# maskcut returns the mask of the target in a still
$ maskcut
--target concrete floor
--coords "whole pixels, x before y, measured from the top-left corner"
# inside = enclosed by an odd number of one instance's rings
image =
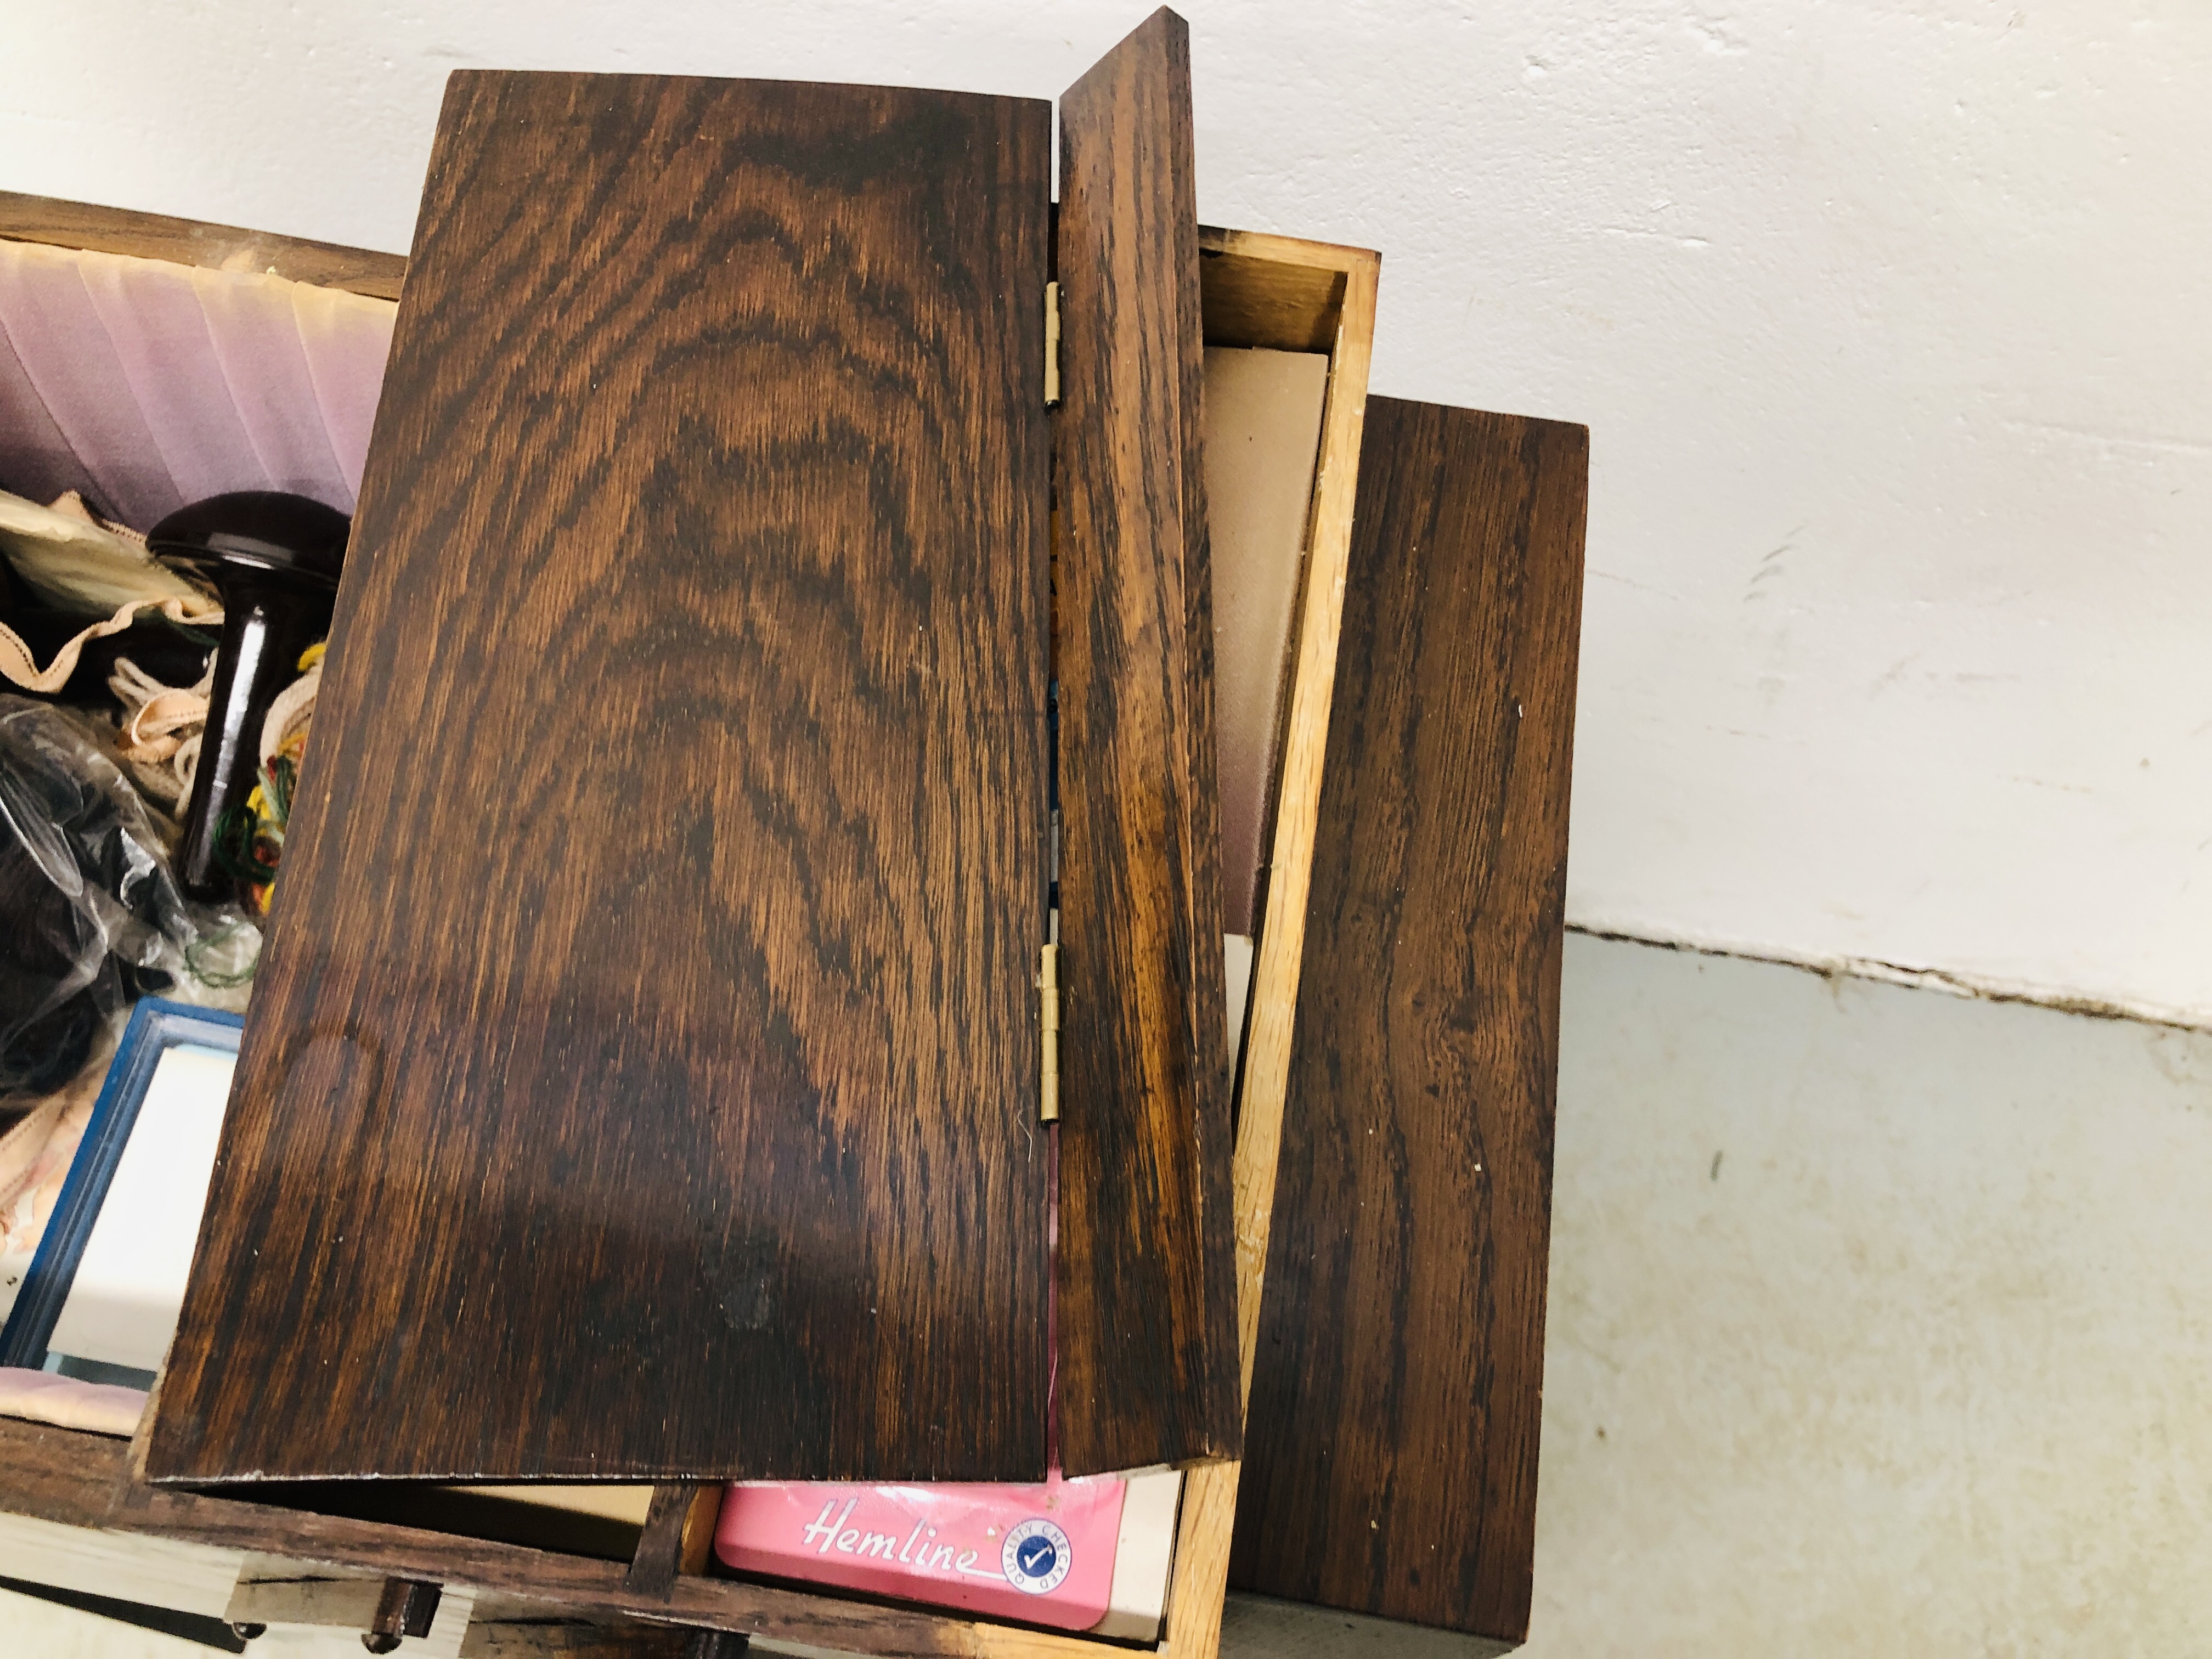
[[[2212,1652],[2212,1036],[1585,938],[1568,945],[1532,1659],[1662,1659],[1663,1656],[2194,1655]]]

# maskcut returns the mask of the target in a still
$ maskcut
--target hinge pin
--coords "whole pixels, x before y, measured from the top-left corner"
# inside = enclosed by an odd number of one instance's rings
[[[1041,1085],[1040,1121],[1048,1123],[1057,1122],[1060,1112],[1059,1036],[1060,1026],[1060,991],[1057,964],[1058,945],[1050,942],[1041,946],[1041,965],[1038,981],[1041,1013]]]
[[[1047,283],[1045,293],[1045,402],[1049,406],[1060,402],[1060,319],[1059,300],[1059,285],[1056,281]]]

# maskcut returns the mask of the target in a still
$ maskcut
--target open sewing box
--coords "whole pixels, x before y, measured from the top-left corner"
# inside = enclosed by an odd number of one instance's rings
[[[1273,480],[1276,513],[1285,467],[1304,480],[1288,569],[1280,568],[1281,526],[1273,529],[1278,570],[1261,582],[1259,635],[1279,639],[1273,681],[1248,689],[1244,702],[1272,729],[1224,765],[1239,773],[1249,805],[1228,832],[1248,849],[1237,903],[1253,954],[1244,1022],[1234,1182],[1242,1372],[1248,1377],[1300,951],[1299,945],[1373,321],[1377,262],[1370,252],[1275,236],[1205,229],[1197,233],[1199,286],[1209,376],[1241,376],[1249,421],[1230,465]],[[716,1627],[825,1649],[877,1653],[1086,1651],[1097,1642],[958,1616],[737,1580],[709,1572],[706,1547],[719,1487],[700,1482],[663,1486],[598,1506],[614,1526],[568,1528],[603,1553],[575,1555],[506,1540],[561,1535],[526,1511],[491,1502],[415,1498],[410,1520],[440,1516],[444,1531],[146,1485],[128,1471],[115,1442],[0,1421],[0,1504],[64,1522],[164,1534],[406,1578],[450,1579],[596,1613]],[[406,263],[391,257],[34,198],[0,196],[0,239],[148,261],[397,301]],[[1185,1474],[1163,1644],[1177,1654],[1207,1652],[1216,1639],[1226,1573],[1237,1463],[1200,1462]],[[1311,418],[1272,419],[1284,371],[1294,375],[1311,405]],[[604,1559],[607,1538],[635,1540],[629,1562]],[[130,289],[103,268],[88,285],[104,295]],[[1225,634],[1250,624],[1231,599],[1219,623]],[[1285,457],[1259,453],[1269,441],[1289,444]],[[1216,545],[1238,540],[1216,521]],[[1085,275],[1062,271],[1063,293]]]
[[[974,270],[938,270],[934,291],[899,299],[873,288],[866,237],[831,238],[860,317],[954,341],[963,332],[930,310],[1012,297],[1000,386],[981,375],[1001,424],[1015,427],[1015,474],[1057,451],[1047,593],[1044,517],[973,527],[977,540],[1036,576],[1014,608],[1054,628],[1061,737],[1118,756],[1095,777],[1060,769],[1060,805],[1072,832],[1115,843],[1115,877],[1090,884],[1061,866],[1061,982],[1069,996],[1103,981],[1066,954],[1125,933],[1115,906],[1160,921],[1152,948],[1178,954],[1168,992],[1228,1006],[1220,1080],[1234,1088],[1234,1149],[1227,1126],[1193,1124],[1204,1090],[1191,1085],[1205,1063],[1158,1032],[1197,1024],[1157,1006],[1125,1023],[1140,1036],[1065,1054],[1059,1179],[1088,1170],[1095,1268],[1068,1317],[1060,1276],[1061,1454],[1068,1449],[1068,1374],[1074,1370],[1096,1421],[1077,1416],[1085,1455],[1065,1468],[1172,1467],[1172,1553],[1155,1636],[1065,1632],[729,1571],[711,1555],[723,1478],[983,1478],[1042,1455],[1042,1438],[1006,1426],[1042,1417],[991,1398],[976,1364],[939,1398],[969,1391],[979,1426],[949,1465],[894,1467],[917,1455],[929,1410],[884,1413],[890,1426],[841,1467],[801,1469],[799,1444],[634,1453],[607,1472],[588,1432],[558,1447],[494,1443],[482,1386],[433,1390],[420,1379],[368,1401],[368,1417],[268,1383],[287,1357],[258,1321],[252,1363],[227,1371],[222,1291],[206,1270],[211,1243],[237,1261],[262,1240],[232,1228],[219,1182],[179,1348],[191,1349],[191,1410],[171,1396],[179,1351],[134,1444],[0,1418],[0,1515],[216,1547],[258,1560],[231,1613],[299,1604],[299,1585],[369,1579],[469,1585],[480,1619],[503,1622],[475,1651],[647,1651],[649,1626],[738,1632],[780,1650],[867,1655],[1079,1655],[1138,1646],[1173,1655],[1213,1655],[1224,1618],[1233,1530],[1242,1584],[1273,1594],[1516,1640],[1526,1625],[1583,471],[1580,429],[1489,417],[1436,425],[1425,404],[1378,404],[1392,456],[1362,476],[1377,260],[1364,250],[1194,225],[1182,28],[1162,12],[1061,106],[1061,202],[1056,224],[1041,202],[999,226],[1021,255],[987,284]],[[150,284],[198,286],[184,332],[197,343],[276,295],[303,342],[250,359],[276,363],[278,387],[255,418],[238,417],[242,472],[214,487],[304,487],[363,495],[356,545],[483,535],[484,524],[395,527],[404,489],[454,459],[406,419],[489,370],[456,348],[456,295],[519,275],[507,261],[558,180],[457,207],[454,180],[483,162],[461,143],[485,110],[519,127],[587,131],[586,150],[621,154],[638,136],[612,106],[576,127],[575,77],[455,77],[424,222],[446,228],[430,245],[418,231],[411,295],[419,314],[410,346],[405,308],[386,389],[410,374],[402,414],[380,413],[368,480],[331,452],[368,449],[359,387],[344,388],[362,329],[388,336],[410,263],[390,256],[29,198],[0,195],[0,240],[82,261],[82,292],[108,324]],[[1437,928],[1424,933],[1401,871],[1380,892],[1337,885],[1327,971],[1312,975],[1301,1018],[1322,768],[1407,800],[1447,854],[1415,880],[1433,880]],[[1243,1407],[1264,1341],[1261,1285],[1269,1265],[1287,1097],[1295,1067],[1316,1078],[1354,1063],[1357,1086],[1307,1088],[1306,1156],[1326,1148],[1353,1171],[1355,1193],[1296,1170],[1297,1288],[1267,1310],[1273,1371],[1267,1516],[1238,1515]],[[771,133],[785,170],[806,173],[811,121],[825,159],[813,185],[865,192],[872,169],[911,166],[911,147],[890,151],[836,129],[839,99],[899,100],[876,88],[764,88],[806,118]],[[1423,1038],[1454,1088],[1389,1072],[1389,1027],[1379,1058],[1333,1052],[1314,1022],[1342,1006],[1346,1033],[1379,1000],[1366,974],[1371,941],[1421,937],[1392,968],[1402,980],[1391,1018],[1449,1022]],[[1356,692],[1357,728],[1331,732],[1339,633],[1358,491],[1370,562],[1437,621],[1433,657],[1393,657],[1418,622],[1375,612],[1344,678]],[[599,262],[678,266],[713,234],[686,206],[680,165],[652,234],[598,248]],[[1166,1109],[1086,1143],[1077,1105],[1117,1066],[1139,1072]],[[1004,110],[995,153],[1015,185],[1048,179],[1041,112]],[[642,109],[667,94],[688,131],[732,117],[713,85],[619,77]],[[1420,1264],[1368,1249],[1336,1304],[1309,1266],[1379,1224],[1398,1243],[1416,1240]],[[1025,1079],[1043,1068],[1037,957],[1024,955],[1013,1053]],[[290,398],[308,428],[322,425],[332,445],[287,469],[261,434]],[[468,1467],[410,1442],[407,1408],[453,1417],[447,1443],[492,1447]],[[1042,1307],[997,1310],[994,1328],[1018,1356],[1045,1356]],[[394,605],[394,582],[352,575],[333,642],[343,660],[350,608],[359,618]],[[681,312],[684,291],[640,302],[619,286],[599,330],[636,330],[654,309]],[[1418,1313],[1371,1293],[1360,1274],[1423,1274]],[[1212,757],[1187,743],[1198,698],[1218,702],[1218,797]],[[1176,836],[1210,839],[1218,809],[1218,899]],[[930,225],[973,240],[974,193],[936,204]],[[319,1097],[343,1109],[357,1061],[323,1057]],[[1154,1352],[1101,1335],[1165,1320],[1177,1340]],[[1212,607],[1175,603],[1212,541]],[[880,488],[912,464],[911,434],[884,433]],[[252,404],[236,353],[214,367],[222,398]],[[540,368],[595,350],[554,331],[539,343]],[[591,614],[592,594],[554,583],[550,616]],[[598,378],[567,387],[588,443]],[[876,356],[886,399],[914,377],[914,365]],[[1368,805],[1338,799],[1338,859]],[[1009,864],[1016,884],[1045,875],[1038,841]],[[1249,948],[1249,981],[1240,996],[1237,944],[1224,969],[1214,930]],[[1430,592],[1421,562],[1451,549],[1451,579]],[[801,442],[841,442],[836,418],[800,423]],[[1453,1574],[1435,1570],[1436,1526],[1454,1528]],[[1407,1528],[1376,1509],[1376,1492],[1401,1486]],[[1198,447],[1203,375],[1203,489],[1176,450]],[[1381,1389],[1401,1416],[1376,1419],[1359,1389]],[[253,1020],[231,1119],[249,1097]],[[1359,1329],[1363,1352],[1338,1360],[1336,1333]],[[362,667],[352,713],[376,721]],[[198,1430],[221,1417],[228,1439],[214,1454]],[[1285,1382],[1299,1366],[1327,1370],[1329,1385]],[[1420,846],[1398,811],[1387,841]],[[924,436],[951,454],[963,441],[950,428]],[[557,403],[553,369],[526,391]],[[534,343],[519,329],[507,344],[523,362]],[[278,1466],[313,1439],[314,1463]],[[1467,1433],[1502,1447],[1486,1465]]]

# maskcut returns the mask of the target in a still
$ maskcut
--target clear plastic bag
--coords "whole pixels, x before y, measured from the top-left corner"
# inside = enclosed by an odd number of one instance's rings
[[[43,702],[0,695],[0,1105],[58,1089],[79,1070],[107,1030],[141,995],[157,994],[210,1006],[240,1006],[259,935],[237,912],[193,906],[184,898],[169,867],[167,836],[116,765],[70,717]]]

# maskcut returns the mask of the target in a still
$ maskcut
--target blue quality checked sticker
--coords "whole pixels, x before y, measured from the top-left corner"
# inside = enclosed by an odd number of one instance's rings
[[[1032,1517],[1009,1530],[1002,1549],[1002,1568],[1008,1582],[1028,1595],[1045,1595],[1057,1589],[1066,1579],[1072,1565],[1073,1548],[1066,1534],[1048,1520]]]

